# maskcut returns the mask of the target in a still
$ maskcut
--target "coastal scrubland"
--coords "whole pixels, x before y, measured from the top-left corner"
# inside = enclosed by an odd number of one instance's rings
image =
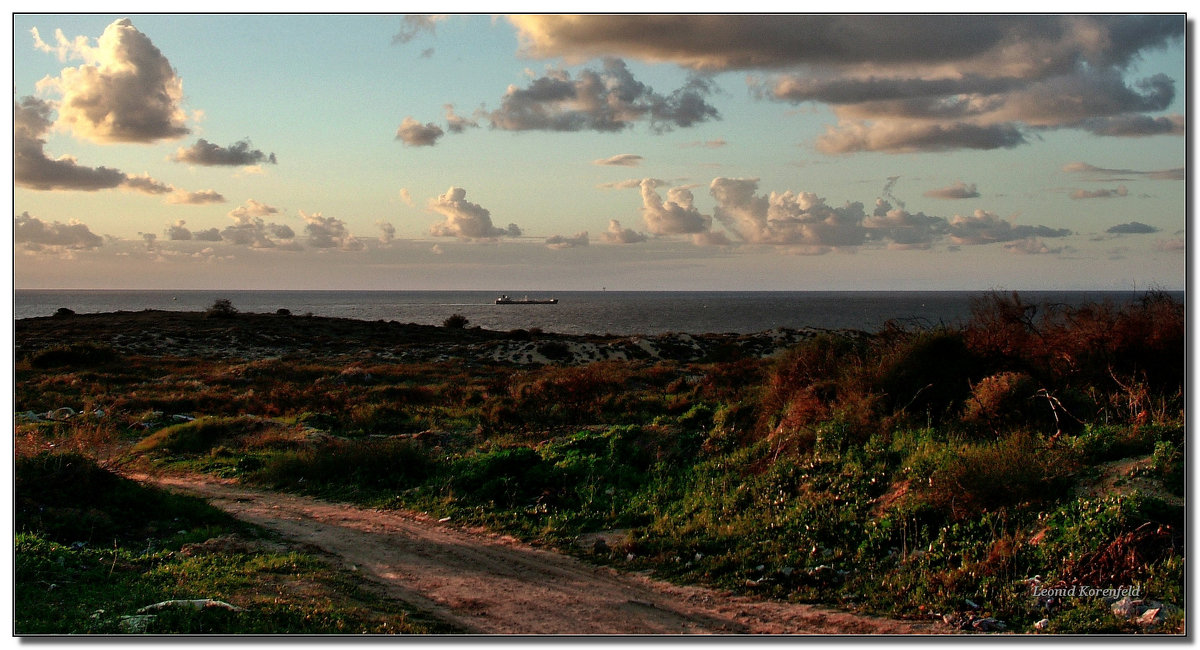
[[[230,519],[199,501],[155,491],[124,476],[146,471],[204,473],[263,487],[386,508],[415,510],[456,524],[482,526],[611,566],[768,598],[828,604],[852,611],[934,621],[956,631],[1029,633],[1182,633],[1185,629],[1185,309],[1169,295],[1152,291],[1127,304],[1036,305],[1002,292],[981,296],[964,325],[929,327],[892,323],[877,332],[811,331],[800,337],[660,340],[652,353],[579,358],[584,341],[535,331],[485,332],[457,322],[441,328],[243,313],[224,303],[216,314],[141,314],[139,323],[174,322],[170,331],[131,331],[128,322],[69,313],[17,322],[15,378],[15,631],[19,634],[154,632],[293,633],[446,631],[373,592],[345,572]],[[537,355],[497,357],[494,346],[517,340]],[[157,602],[201,599],[205,606],[137,611]],[[253,335],[254,354],[230,351],[229,339]],[[648,350],[645,344],[608,341],[605,349]]]

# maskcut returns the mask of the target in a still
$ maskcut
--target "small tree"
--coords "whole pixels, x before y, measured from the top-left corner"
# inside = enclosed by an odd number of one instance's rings
[[[446,319],[443,323],[444,327],[452,329],[463,329],[469,324],[469,320],[463,315],[455,313]]]
[[[218,299],[205,311],[205,316],[209,318],[233,318],[238,312],[229,299]]]

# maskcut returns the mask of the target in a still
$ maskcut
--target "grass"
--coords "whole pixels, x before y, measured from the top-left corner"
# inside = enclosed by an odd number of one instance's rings
[[[17,365],[16,410],[43,413],[70,403],[86,414],[60,422],[18,422],[18,453],[50,464],[49,449],[233,477],[246,482],[382,507],[413,508],[466,524],[482,524],[605,563],[772,598],[833,604],[859,611],[910,618],[967,613],[994,616],[1019,633],[1048,618],[1047,633],[1182,633],[1185,623],[1183,343],[1183,306],[1154,292],[1131,305],[1037,306],[1000,294],[979,302],[973,320],[961,328],[886,329],[867,339],[823,334],[775,359],[731,358],[702,363],[634,361],[530,368],[329,358],[253,361],[131,357],[118,364]],[[140,515],[99,502],[70,516],[77,525],[105,532],[48,538],[40,510],[19,509],[18,558],[50,571],[61,556],[96,571],[102,560],[144,576],[165,559],[95,546]],[[1142,599],[1164,604],[1162,620],[1148,628],[1113,615],[1101,597],[1074,598],[1048,606],[1030,593],[1034,579],[1043,584],[1140,587]],[[281,557],[243,570],[262,578],[248,586],[214,572],[201,590],[248,602],[285,574],[323,575],[333,593],[348,583],[305,559]],[[252,622],[242,614],[207,612],[173,630],[227,624],[239,629],[307,630],[286,607]],[[105,590],[80,578],[82,605],[69,611],[77,629],[99,631],[88,594]],[[339,616],[360,606],[336,600],[316,616],[325,631],[349,625]],[[619,540],[597,550],[574,543],[582,534],[620,530]],[[211,569],[170,569],[178,586],[241,559],[226,557]],[[19,591],[33,592],[58,574],[19,574]],[[41,480],[17,484],[18,502],[50,489]],[[358,630],[379,631],[373,614],[353,619]],[[195,513],[180,518],[205,531],[217,526]]]

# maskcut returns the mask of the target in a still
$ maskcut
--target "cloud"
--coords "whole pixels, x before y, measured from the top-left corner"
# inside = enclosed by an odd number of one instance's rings
[[[619,181],[608,182],[599,184],[596,187],[600,189],[641,189],[643,182],[648,180],[652,183],[654,187],[665,184],[666,181],[659,179],[630,178]]]
[[[1112,234],[1147,234],[1157,232],[1160,230],[1153,226],[1139,222],[1135,221],[1129,223],[1119,224],[1108,228],[1106,232]]]
[[[279,213],[278,209],[250,198],[242,205],[230,211],[227,215],[234,220],[235,224],[220,231],[220,238],[228,243],[256,248],[273,248],[279,245],[281,241],[294,239],[294,233],[289,226],[264,222],[263,217]]]
[[[379,241],[384,244],[390,244],[395,238],[396,229],[391,223],[381,219],[376,222],[376,224],[380,230]]]
[[[468,128],[478,128],[480,124],[474,119],[469,119],[459,115],[455,112],[452,103],[444,105],[446,113],[446,118],[449,131],[453,133],[461,133]]]
[[[770,77],[751,77],[751,88],[759,98],[792,103],[817,102],[832,105],[838,120],[816,144],[825,153],[935,151],[1008,148],[1029,143],[1040,130],[1073,128],[1104,136],[1183,135],[1186,123],[1183,115],[1155,116],[1147,114],[1164,110],[1175,97],[1174,80],[1160,74],[1127,83],[1124,76],[1145,53],[1184,41],[1187,23],[1182,15],[843,15],[668,15],[512,16],[524,55],[573,61],[602,56],[669,62],[701,71],[753,70],[770,72]]]
[[[922,194],[926,197],[941,199],[960,199],[977,198],[980,196],[975,183],[969,184],[962,181],[957,181],[952,185],[947,187],[929,190]]]
[[[772,192],[766,196],[757,196],[758,179],[737,179],[720,177],[710,183],[710,193],[716,201],[715,218],[744,242],[755,244],[846,247],[860,245],[866,241],[866,230],[861,226],[866,215],[861,203],[851,203],[841,208],[829,207],[823,199],[810,192]]]
[[[925,215],[921,212],[913,213],[901,208],[893,208],[889,202],[879,199],[871,215],[864,218],[862,224],[867,238],[876,241],[888,241],[887,247],[894,250],[907,250],[928,249],[940,237],[946,233],[948,223],[944,218]]]
[[[441,128],[431,122],[423,125],[410,116],[405,118],[396,133],[396,139],[401,141],[407,146],[433,146],[445,133]]]
[[[685,127],[719,118],[718,110],[707,103],[705,98],[712,90],[709,82],[701,78],[692,78],[682,87],[667,95],[659,94],[645,84],[636,80],[622,59],[606,58],[600,71],[585,69],[575,79],[566,70],[552,69],[544,76],[535,79],[525,88],[510,86],[502,99],[500,108],[487,114],[493,128],[512,131],[538,130],[543,131],[574,132],[584,131],[615,132],[624,130],[641,121],[648,121],[652,131],[661,133],[676,127]]]
[[[725,233],[721,231],[706,231],[708,232],[697,233],[692,235],[692,241],[695,246],[731,246],[734,244]]]
[[[1004,244],[1004,248],[1010,252],[1022,254],[1057,254],[1063,251],[1066,247],[1051,248],[1043,242],[1034,237],[1030,237],[1017,240]]]
[[[1094,177],[1098,177],[1097,180],[1122,180],[1122,177],[1143,177],[1158,180],[1186,180],[1186,168],[1181,167],[1167,170],[1142,171],[1127,169],[1112,169],[1099,167],[1083,162],[1073,162],[1062,166],[1062,172],[1084,174]]]
[[[1097,135],[1120,137],[1141,137],[1157,135],[1186,135],[1186,119],[1184,115],[1174,114],[1167,116],[1153,117],[1145,115],[1122,115],[1111,117],[1089,119],[1083,123],[1083,128]]]
[[[43,42],[35,29],[33,35],[37,49],[57,52],[61,59],[81,59],[86,63],[76,68],[64,68],[58,78],[47,78],[38,83],[39,89],[55,90],[61,94],[58,122],[69,129],[78,137],[101,143],[147,143],[180,138],[189,132],[181,105],[183,98],[182,82],[168,61],[149,38],[136,29],[127,17],[109,24],[93,48],[84,36],[69,42],[60,30],[56,32],[57,47],[53,48]]]
[[[592,164],[604,166],[623,166],[632,167],[640,165],[644,157],[636,154],[619,154],[607,158],[594,160]]]
[[[249,140],[241,140],[226,148],[221,147],[202,138],[189,148],[180,148],[173,157],[174,161],[207,166],[250,166],[265,162],[273,164],[277,163],[275,153],[267,154],[260,150],[252,149]]]
[[[96,235],[83,223],[73,220],[66,224],[57,221],[47,222],[32,216],[27,212],[15,216],[13,234],[15,244],[23,244],[25,249],[33,251],[52,250],[85,250],[99,248],[103,243],[103,238]]]
[[[1183,18],[1178,16],[869,15],[607,15],[544,15],[508,17],[517,30],[522,53],[531,57],[579,59],[608,55],[626,56],[649,61],[670,62],[695,69],[724,70],[815,66],[923,68],[953,63],[966,70],[991,70],[1006,74],[1036,74],[1071,66],[1080,59],[1092,65],[1122,65],[1130,62],[1143,50],[1182,36]]]
[[[410,190],[407,188],[400,188],[399,195],[402,201],[403,201],[410,206],[414,205]]]
[[[445,216],[445,221],[431,225],[430,232],[433,236],[454,237],[465,240],[489,240],[501,237],[519,237],[523,231],[515,224],[511,224],[506,228],[499,228],[493,225],[489,210],[465,199],[466,189],[451,186],[446,193],[430,200],[428,206],[435,212]]]
[[[119,170],[103,167],[93,168],[79,165],[74,157],[65,156],[55,159],[49,158],[44,151],[45,141],[44,136],[53,124],[49,118],[52,108],[49,103],[33,97],[25,97],[19,102],[14,101],[14,184],[23,188],[46,191],[59,190],[94,191],[115,188],[126,182],[127,176]]]
[[[319,249],[334,248],[345,251],[361,251],[366,246],[349,232],[344,221],[335,217],[324,217],[319,213],[307,214],[300,210],[299,215],[306,221],[305,231],[308,235],[308,245]]]
[[[933,152],[966,149],[987,150],[1001,148],[1013,148],[1028,142],[1016,124],[981,125],[964,122],[933,123],[899,120],[870,122],[846,121],[835,127],[826,127],[826,133],[817,139],[816,148],[823,153],[839,154],[871,151],[889,153]]]
[[[192,240],[201,241],[221,241],[221,235],[217,228],[211,228],[199,231],[193,232],[185,226],[186,222],[182,219],[168,225],[164,232],[169,241],[188,241]]]
[[[689,189],[678,187],[669,189],[665,202],[654,189],[658,184],[654,179],[646,178],[641,182],[641,194],[643,201],[642,216],[648,231],[655,235],[667,235],[690,234],[706,232],[711,229],[712,217],[699,212],[693,205],[694,196]]]
[[[166,194],[173,192],[175,188],[169,185],[156,180],[147,175],[141,175],[137,176],[127,176],[120,187],[151,195]]]
[[[173,192],[166,200],[167,203],[175,204],[194,205],[203,205],[226,202],[225,197],[216,191],[210,190],[194,191],[192,192],[180,190]]]
[[[993,213],[983,210],[976,210],[972,216],[964,216],[956,215],[949,220],[948,234],[955,244],[966,245],[978,245],[1002,242],[1009,242],[1034,237],[1063,237],[1073,233],[1067,229],[1055,229],[1045,226],[1016,226]]]
[[[165,233],[169,240],[174,241],[187,241],[192,240],[193,236],[192,232],[185,226],[185,220],[179,220],[172,224],[168,225]]]
[[[434,34],[435,32],[436,23],[446,18],[446,16],[438,15],[407,15],[403,17],[403,25],[399,32],[394,35],[392,41],[393,44],[399,44],[408,43],[423,33]]]
[[[253,219],[279,213],[279,209],[249,198],[243,205],[236,208],[229,213],[229,216],[240,223],[250,223]]]
[[[1186,241],[1180,237],[1176,239],[1166,240],[1157,240],[1153,246],[1154,250],[1161,252],[1186,252],[1187,246]]]
[[[727,141],[722,138],[705,141],[696,141],[685,143],[679,146],[685,148],[690,148],[699,147],[712,149],[727,146]]]
[[[1107,189],[1089,190],[1077,189],[1070,194],[1070,198],[1076,200],[1102,198],[1112,198],[1125,197],[1129,194],[1127,189],[1123,184],[1115,189]]]
[[[545,242],[548,247],[554,249],[562,249],[589,246],[589,234],[586,230],[571,237],[567,237],[560,235],[555,235],[547,238]]]
[[[623,228],[618,220],[612,218],[609,222],[608,230],[601,233],[601,237],[605,242],[619,244],[628,244],[644,242],[648,238],[643,234],[628,228]]]

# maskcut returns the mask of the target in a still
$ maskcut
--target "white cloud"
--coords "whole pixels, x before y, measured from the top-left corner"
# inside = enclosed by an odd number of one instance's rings
[[[690,190],[681,187],[669,188],[665,202],[655,190],[657,183],[648,177],[641,182],[641,194],[643,201],[642,216],[647,229],[651,234],[660,235],[694,234],[708,231],[711,227],[712,217],[702,214],[693,204],[694,197]]]
[[[500,228],[493,225],[489,210],[465,199],[466,189],[451,186],[446,193],[429,201],[429,206],[433,211],[445,216],[445,221],[431,225],[430,232],[433,236],[454,237],[465,240],[489,240],[501,237],[516,237],[521,235],[521,229],[513,223],[506,228]]]
[[[35,45],[41,50],[57,52],[61,58],[83,59],[85,64],[75,68],[64,68],[58,78],[47,78],[38,83],[39,89],[54,90],[61,94],[58,122],[68,128],[78,137],[101,143],[147,143],[180,138],[189,132],[181,105],[183,98],[182,82],[167,59],[147,37],[136,29],[127,17],[109,24],[94,48],[84,36],[69,42],[60,31],[56,32],[57,47],[52,48],[44,43],[34,30]]]

